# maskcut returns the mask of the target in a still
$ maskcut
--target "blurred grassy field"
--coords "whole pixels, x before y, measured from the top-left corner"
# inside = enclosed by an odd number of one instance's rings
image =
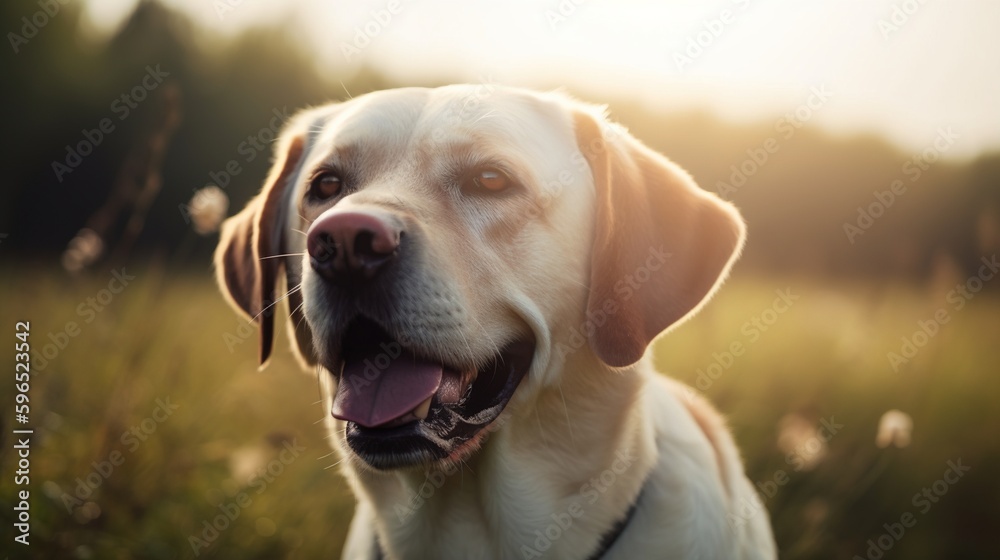
[[[226,341],[240,340],[240,321],[221,300],[208,274],[168,278],[156,267],[127,270],[137,278],[99,312],[80,312],[79,306],[107,286],[111,273],[97,271],[84,280],[68,280],[61,273],[23,270],[0,281],[4,302],[0,315],[13,343],[14,321],[31,320],[31,343],[38,352],[71,320],[81,329],[43,370],[33,369],[31,422],[37,431],[31,451],[32,544],[28,550],[6,537],[3,547],[12,558],[193,558],[190,536],[203,537],[204,524],[242,496],[252,500],[198,558],[337,558],[352,510],[352,499],[335,469],[322,428],[316,423],[322,416],[315,377],[297,370],[283,340],[269,370],[256,372],[256,331],[230,351]],[[760,482],[784,558],[865,558],[869,543],[909,511],[917,520],[883,557],[887,558],[996,558],[1000,461],[995,432],[1000,422],[998,360],[1000,345],[1000,300],[983,294],[957,312],[944,299],[951,286],[822,286],[813,281],[736,276],[698,317],[658,342],[655,356],[660,369],[703,390],[730,419],[752,480]],[[896,373],[885,356],[943,306],[951,319]],[[879,416],[894,407],[913,416],[913,442],[903,449],[875,447]],[[790,415],[807,425],[843,425],[823,443],[801,439],[802,451],[778,446],[779,427]],[[924,512],[912,497],[942,478],[949,460],[971,468]],[[13,525],[13,457],[8,435],[0,452],[3,525]],[[772,308],[776,290],[789,290],[797,299],[764,330],[747,323]],[[68,511],[64,501],[88,475],[100,485]],[[5,435],[13,425],[12,397],[0,404]],[[106,477],[93,473],[112,457],[124,458]],[[283,463],[280,452],[293,442],[306,449]],[[168,417],[157,411],[158,399],[178,406]],[[0,358],[12,365],[11,343],[2,345]],[[121,439],[135,425],[146,440]],[[728,359],[723,353],[741,343],[743,354]]]

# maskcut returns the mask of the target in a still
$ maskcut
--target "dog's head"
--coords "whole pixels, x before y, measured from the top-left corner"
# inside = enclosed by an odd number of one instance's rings
[[[744,227],[736,209],[698,188],[684,171],[604,119],[602,112],[561,95],[483,86],[452,86],[443,88],[389,90],[303,112],[293,119],[279,139],[275,163],[262,192],[225,224],[216,257],[219,281],[234,304],[259,323],[261,364],[271,354],[275,301],[288,298],[294,345],[301,358],[332,379],[330,401],[333,416],[347,423],[340,439],[363,464],[382,470],[465,458],[477,449],[486,428],[494,424],[509,402],[559,381],[567,351],[582,354],[609,369],[634,365],[656,335],[693,313],[723,278],[743,243]]]

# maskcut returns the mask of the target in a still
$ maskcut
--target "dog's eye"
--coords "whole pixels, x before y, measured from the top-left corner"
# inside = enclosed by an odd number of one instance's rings
[[[466,191],[473,191],[493,193],[500,193],[509,189],[513,183],[511,179],[503,172],[494,168],[489,167],[478,169],[471,173],[463,186]]]
[[[325,172],[318,175],[312,180],[310,188],[310,193],[315,200],[325,200],[337,195],[340,191],[343,183],[341,179],[337,174],[330,172]]]

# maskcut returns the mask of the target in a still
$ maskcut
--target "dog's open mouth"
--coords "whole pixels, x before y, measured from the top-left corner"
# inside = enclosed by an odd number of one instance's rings
[[[484,366],[459,368],[420,356],[404,346],[374,322],[363,317],[353,320],[341,341],[341,363],[330,370],[340,376],[331,413],[334,417],[347,421],[346,438],[348,444],[357,455],[374,468],[389,469],[418,465],[448,458],[497,419],[531,365],[534,348],[533,340],[518,340],[507,345]]]

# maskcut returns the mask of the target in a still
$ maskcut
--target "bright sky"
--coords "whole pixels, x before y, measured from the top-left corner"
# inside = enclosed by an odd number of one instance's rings
[[[809,120],[837,133],[878,131],[910,151],[930,147],[940,127],[950,127],[960,137],[949,156],[968,156],[1000,147],[1000,6],[996,0],[506,0],[502,2],[483,0],[378,0],[370,2],[303,0],[163,0],[166,4],[182,9],[213,34],[225,37],[253,25],[281,21],[302,30],[298,36],[316,52],[316,62],[333,76],[348,75],[363,62],[374,65],[401,82],[435,79],[551,87],[564,83],[599,96],[632,95],[652,107],[668,111],[706,109],[726,118],[741,120],[777,119],[808,101],[813,86],[833,93]],[[89,0],[87,13],[98,28],[111,29],[138,0]]]

